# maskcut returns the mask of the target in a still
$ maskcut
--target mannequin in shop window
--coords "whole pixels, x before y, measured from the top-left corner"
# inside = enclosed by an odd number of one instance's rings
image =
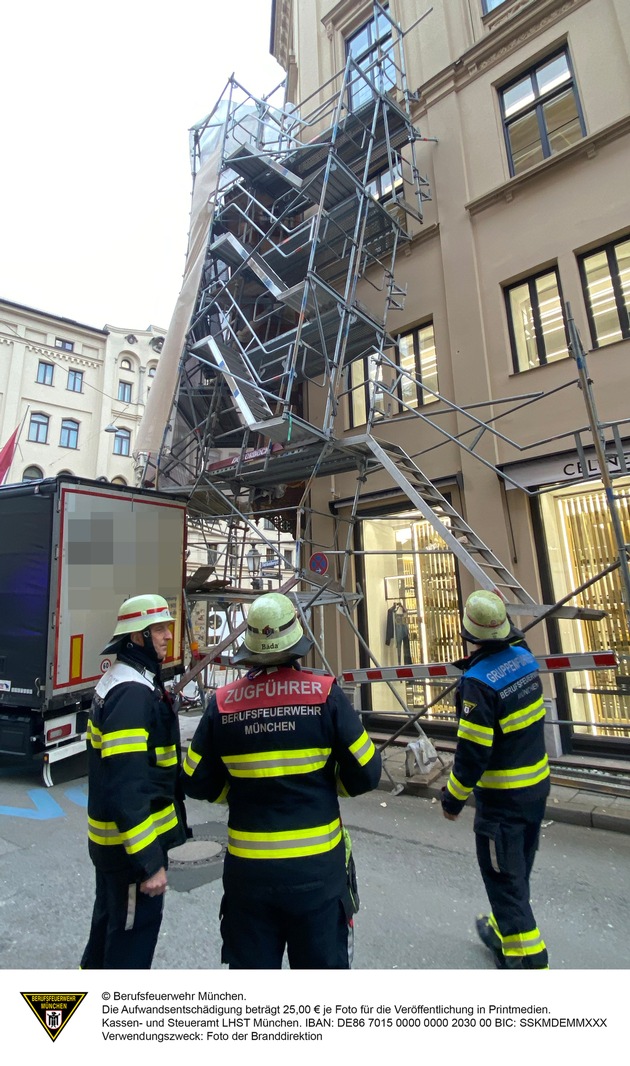
[[[387,611],[385,644],[389,646],[393,641],[395,643],[398,662],[407,665],[412,663],[406,606],[397,600]]]

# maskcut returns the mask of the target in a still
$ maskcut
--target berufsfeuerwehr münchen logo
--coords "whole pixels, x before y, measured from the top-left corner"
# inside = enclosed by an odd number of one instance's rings
[[[86,992],[63,993],[59,992],[22,992],[21,994],[50,1037],[54,1042],[87,994]]]

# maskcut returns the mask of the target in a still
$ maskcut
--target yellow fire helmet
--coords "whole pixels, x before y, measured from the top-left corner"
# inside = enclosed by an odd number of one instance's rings
[[[310,650],[313,642],[305,636],[294,605],[288,597],[280,593],[270,592],[257,597],[250,606],[247,619],[247,628],[243,643],[232,657],[233,664],[271,664],[290,661],[303,656]]]
[[[511,623],[507,615],[505,603],[498,595],[486,590],[479,590],[471,594],[467,599],[463,616],[463,623],[464,637],[478,643],[490,641],[499,641],[507,639],[511,630]]]
[[[162,596],[155,594],[144,594],[129,598],[123,602],[118,612],[117,623],[112,636],[106,647],[102,650],[102,654],[113,652],[118,645],[121,637],[127,634],[142,631],[151,625],[162,622],[170,622],[174,621],[167,602]]]

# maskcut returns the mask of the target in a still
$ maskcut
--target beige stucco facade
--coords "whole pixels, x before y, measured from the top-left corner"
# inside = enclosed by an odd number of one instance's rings
[[[607,552],[592,546],[577,550],[567,517],[575,499],[594,499],[591,523],[607,521],[602,482],[582,480],[574,433],[590,423],[576,364],[569,353],[525,367],[517,362],[515,312],[510,300],[516,286],[547,275],[557,279],[565,326],[571,313],[586,353],[598,414],[612,456],[610,469],[617,475],[620,453],[630,451],[630,325],[630,266],[626,260],[615,280],[620,334],[613,339],[597,335],[588,303],[596,315],[597,283],[587,292],[588,256],[608,249],[620,257],[630,239],[630,204],[627,161],[630,156],[630,5],[623,0],[454,0],[390,0],[389,13],[403,31],[404,71],[412,120],[424,140],[415,143],[417,164],[432,188],[422,222],[407,218],[410,239],[397,254],[396,281],[406,292],[403,308],[388,311],[388,333],[399,338],[428,322],[433,324],[442,412],[432,423],[389,409],[386,427],[376,424],[375,433],[404,446],[461,510],[468,522],[539,602],[554,602],[604,564]],[[371,1],[275,0],[272,49],[289,74],[289,91],[294,102],[320,98],[339,86],[348,42],[376,13]],[[558,55],[567,69],[568,100],[576,112],[570,137],[564,127],[547,152],[530,165],[519,165],[508,119],[508,90],[533,72],[541,84],[545,64]],[[553,632],[540,625],[530,634],[535,651],[582,648],[593,642],[611,643],[611,628],[578,632],[563,623]],[[376,313],[382,304],[375,273],[357,289],[361,300]],[[629,671],[627,614],[621,606],[621,673]],[[336,477],[332,497],[342,501],[353,496],[353,477]],[[622,519],[627,524],[628,478],[614,480],[625,502]],[[459,599],[472,589],[471,577],[460,569]],[[506,469],[524,488],[500,482],[495,468]],[[470,412],[498,431],[493,434],[471,426]],[[318,392],[310,393],[309,418],[317,423]],[[404,501],[388,495],[390,514],[404,511]],[[339,651],[346,663],[357,652],[348,645]],[[475,447],[473,455],[445,435]],[[608,535],[608,557],[615,557],[614,540]],[[627,697],[619,703],[621,716],[628,715]],[[397,100],[404,100],[399,68]],[[586,448],[593,440],[586,432],[581,439]],[[322,511],[329,490],[322,487]],[[389,650],[378,646],[386,664]]]
[[[165,330],[152,326],[142,331],[108,325],[98,328],[0,299],[0,443],[4,445],[17,425],[22,425],[17,448],[5,483],[22,481],[25,477],[52,476],[64,472],[83,477],[134,484],[132,455],[135,435],[159,359]],[[109,426],[123,432],[117,435]]]

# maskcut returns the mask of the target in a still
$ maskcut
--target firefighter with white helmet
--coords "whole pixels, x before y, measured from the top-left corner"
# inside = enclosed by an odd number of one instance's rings
[[[477,933],[500,969],[548,969],[548,954],[530,905],[530,879],[549,790],[549,768],[544,739],[544,700],[538,667],[520,632],[512,627],[503,599],[493,592],[482,590],[468,596],[463,615],[462,636],[477,647],[470,657],[456,664],[463,670],[455,696],[458,719],[457,745],[452,772],[441,795],[444,817],[454,821],[474,791],[477,858],[491,908],[490,913],[476,918]]]
[[[311,648],[292,601],[281,593],[267,593],[254,600],[248,613],[246,635],[232,662],[250,667],[246,675],[217,691],[210,701],[184,760],[184,790],[189,796],[229,805],[228,842],[223,875],[224,895],[221,908],[222,961],[235,969],[280,969],[285,949],[291,969],[348,969],[348,931],[357,902],[348,879],[345,832],[341,823],[338,796],[354,796],[377,787],[382,761],[352,705],[331,676],[301,668],[299,661]]]
[[[88,847],[96,872],[96,893],[90,932],[80,965],[84,969],[150,969],[161,922],[164,896],[167,886],[167,850],[186,841],[185,815],[179,786],[180,744],[178,719],[161,680],[161,665],[167,654],[173,618],[166,600],[158,594],[131,596],[120,607],[114,632],[103,653],[116,655],[116,661],[107,669],[96,686],[88,727]]]

